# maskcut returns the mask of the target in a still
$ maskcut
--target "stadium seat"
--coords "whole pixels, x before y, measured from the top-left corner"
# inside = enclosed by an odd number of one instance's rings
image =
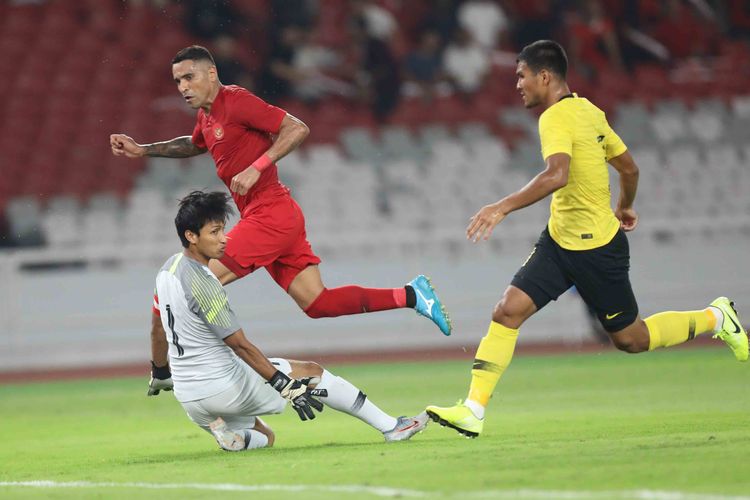
[[[375,140],[370,130],[366,128],[353,127],[344,130],[341,134],[340,139],[346,153],[349,157],[356,161],[365,162],[380,162],[384,160],[380,146]]]
[[[409,159],[418,162],[424,161],[426,151],[423,150],[410,131],[403,127],[399,126],[387,126],[382,129],[381,134],[381,139],[383,147],[383,151],[389,160]]]
[[[13,243],[20,246],[37,246],[44,243],[43,232],[41,226],[41,210],[37,198],[33,196],[17,197],[10,200],[6,208],[6,215],[9,225],[10,238]]]
[[[411,98],[404,98],[398,105],[396,109],[389,118],[389,122],[395,125],[399,125],[412,128],[422,124],[426,121],[437,121],[437,117],[433,116],[430,112],[429,106],[424,103],[421,99]]]
[[[697,104],[696,109],[687,119],[690,132],[690,135],[697,138],[704,143],[709,144],[721,140],[725,134],[725,125],[728,120],[728,114],[720,102],[715,104],[712,102],[702,101]]]
[[[460,123],[473,119],[472,112],[461,99],[455,96],[449,96],[451,97],[437,98],[429,105],[430,115],[437,121],[445,123]]]
[[[44,231],[45,239],[50,246],[54,248],[65,248],[80,245],[81,241],[81,223],[80,204],[76,198],[68,196],[58,196],[51,199],[41,219],[41,225]]]
[[[346,160],[343,155],[340,149],[337,145],[330,145],[316,144],[310,146],[307,150],[307,157],[310,164],[310,168],[314,170],[321,169],[332,170],[341,169],[345,169]]]
[[[141,188],[151,188],[167,193],[176,188],[181,187],[184,179],[183,168],[180,161],[168,158],[150,158],[147,162],[146,168],[142,175],[138,177],[136,185]]]
[[[459,139],[466,143],[471,143],[475,141],[480,141],[490,137],[491,135],[489,128],[484,123],[476,122],[467,122],[456,126],[456,133]]]
[[[186,187],[190,187],[194,189],[212,189],[223,185],[217,175],[215,167],[210,158],[206,155],[200,155],[188,160],[187,165],[184,169],[183,174],[183,182]],[[283,160],[286,162],[286,158]],[[142,185],[145,183],[139,183]]]
[[[635,68],[635,86],[638,90],[634,94],[634,98],[648,105],[650,105],[662,99],[670,97],[670,90],[672,86],[668,78],[667,72],[661,65],[641,65]]]
[[[422,147],[428,151],[437,141],[448,139],[450,135],[450,133],[445,125],[441,124],[432,124],[419,127],[417,130],[417,136],[422,143]]]
[[[501,109],[498,113],[498,119],[501,124],[507,127],[515,127],[521,129],[531,136],[538,134],[538,125],[534,116],[526,109],[520,106],[513,106]]]
[[[652,144],[655,140],[655,135],[652,129],[651,115],[643,103],[635,101],[618,105],[613,127],[627,145],[645,145]]]

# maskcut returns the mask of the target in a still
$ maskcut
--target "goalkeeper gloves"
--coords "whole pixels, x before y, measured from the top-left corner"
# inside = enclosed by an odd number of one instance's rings
[[[168,391],[173,391],[173,383],[171,377],[171,372],[168,364],[162,367],[157,367],[152,360],[151,363],[151,376],[147,395],[150,396],[158,395],[161,390]]]
[[[315,419],[314,409],[319,412],[323,412],[323,404],[312,396],[315,394],[308,386],[299,380],[293,379],[280,371],[276,372],[269,381],[272,387],[278,391],[282,397],[291,402],[299,417],[303,421]]]

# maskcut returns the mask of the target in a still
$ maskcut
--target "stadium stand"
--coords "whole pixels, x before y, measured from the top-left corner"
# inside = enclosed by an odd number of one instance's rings
[[[220,188],[208,155],[185,160],[152,159],[140,162],[115,158],[109,152],[108,133],[121,130],[140,140],[166,139],[191,132],[194,118],[176,94],[168,74],[168,61],[179,48],[197,42],[211,47],[212,39],[197,38],[189,32],[191,2],[65,2],[3,3],[0,7],[0,50],[5,56],[0,65],[11,77],[0,80],[0,91],[13,97],[0,124],[0,146],[3,150],[0,202],[8,227],[0,245],[39,247],[48,252],[85,250],[104,255],[126,242],[120,234],[137,228],[152,236],[154,255],[160,255],[171,242],[171,221],[166,217],[178,196],[193,188]],[[279,104],[311,125],[312,133],[304,149],[281,161],[280,173],[309,214],[308,231],[316,246],[340,252],[411,249],[432,242],[452,249],[462,237],[466,221],[479,206],[525,182],[540,166],[535,114],[518,106],[513,71],[518,32],[499,35],[487,84],[474,96],[439,95],[429,102],[421,97],[404,97],[385,123],[376,123],[367,101],[335,94],[311,103],[285,96]],[[570,74],[571,87],[609,112],[614,126],[633,151],[642,169],[639,202],[646,233],[662,238],[675,228],[704,233],[722,224],[750,229],[750,202],[728,195],[746,192],[750,183],[750,153],[746,132],[750,123],[750,68],[737,63],[750,60],[747,33],[727,22],[720,28],[734,36],[708,37],[700,58],[631,57],[623,68],[612,64],[590,75]],[[288,23],[301,23],[321,43],[347,57],[348,34],[340,28],[353,14],[345,1],[325,2],[326,15],[313,27],[314,12],[301,19],[276,19],[268,1],[230,2],[238,15],[271,39]],[[399,24],[389,43],[401,59],[432,21],[423,1],[396,8],[389,2],[363,2],[394,10]],[[529,244],[545,221],[545,207],[541,204],[507,220],[508,241]],[[241,62],[251,71],[262,74],[272,43],[233,28],[232,36],[247,48]],[[510,19],[521,25],[535,14],[499,1]],[[614,14],[628,10],[618,1],[601,2]],[[566,25],[558,23],[550,34],[567,41]],[[618,24],[617,32],[626,55],[625,27]],[[439,215],[437,225],[424,216],[427,209]],[[644,30],[655,45],[660,40]],[[696,182],[705,189],[690,191]]]

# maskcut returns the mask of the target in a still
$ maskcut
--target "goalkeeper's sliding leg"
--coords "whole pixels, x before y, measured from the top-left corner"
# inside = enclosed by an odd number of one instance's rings
[[[200,426],[212,434],[221,448],[231,452],[272,446],[275,440],[274,432],[257,416],[282,412],[287,403],[276,391],[266,384],[256,385],[254,380],[246,380],[233,385],[229,390],[203,400],[182,404],[190,418]],[[357,418],[379,431],[386,442],[407,440],[424,429],[430,419],[424,412],[414,417],[395,417],[386,413],[370,400],[365,393],[345,379],[335,375],[314,362],[286,360],[279,358],[271,358],[272,363],[291,377],[302,381],[312,388],[312,395],[327,406]]]

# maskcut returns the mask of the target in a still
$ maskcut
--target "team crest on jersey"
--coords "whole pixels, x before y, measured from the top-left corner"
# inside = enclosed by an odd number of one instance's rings
[[[217,139],[221,139],[223,137],[224,133],[223,129],[220,125],[216,125],[213,130],[215,138]]]

